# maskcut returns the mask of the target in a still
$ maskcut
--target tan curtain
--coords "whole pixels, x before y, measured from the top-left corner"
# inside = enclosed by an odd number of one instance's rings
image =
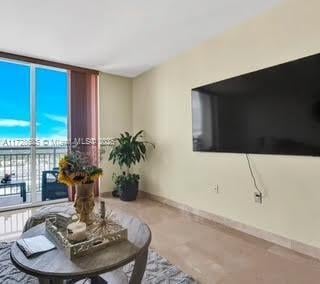
[[[98,141],[98,79],[98,75],[93,73],[77,71],[70,71],[70,134],[71,142],[77,141],[80,142],[78,149],[87,153],[92,157],[93,162],[98,163],[99,159],[98,150],[99,150],[98,143],[90,144],[91,142]],[[74,189],[69,189],[69,199],[74,201]],[[95,187],[95,195],[98,196],[99,194],[98,182]]]

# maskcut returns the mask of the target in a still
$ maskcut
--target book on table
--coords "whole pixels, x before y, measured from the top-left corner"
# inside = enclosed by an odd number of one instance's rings
[[[44,235],[40,235],[38,236],[17,240],[17,244],[18,246],[23,252],[26,256],[27,257],[29,257],[37,255],[41,253],[49,251],[57,247]]]

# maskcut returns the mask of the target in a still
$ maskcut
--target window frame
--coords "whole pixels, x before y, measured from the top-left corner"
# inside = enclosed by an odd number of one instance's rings
[[[71,138],[70,137],[70,70],[43,64],[28,62],[22,60],[16,59],[12,59],[0,56],[0,62],[5,62],[29,67],[30,91],[29,89],[30,101],[29,107],[30,113],[30,139],[35,142],[37,138],[37,131],[36,127],[37,121],[37,104],[36,81],[36,69],[41,68],[61,72],[65,72],[68,78],[67,83],[67,101],[68,105],[67,124],[67,139]],[[36,182],[37,178],[37,174],[36,170],[32,170],[30,176],[30,185],[31,203],[12,205],[5,207],[0,207],[0,212],[20,208],[24,208],[32,206],[38,206],[44,202],[42,201],[37,201],[37,184]],[[36,155],[37,147],[35,143],[31,143],[30,149],[31,163],[30,165],[32,169],[36,169],[36,162],[37,164]],[[65,199],[57,200],[44,201],[46,203],[56,203],[65,202]]]

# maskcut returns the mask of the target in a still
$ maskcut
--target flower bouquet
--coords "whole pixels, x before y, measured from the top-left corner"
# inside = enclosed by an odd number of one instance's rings
[[[79,216],[80,221],[85,223],[89,226],[92,222],[91,217],[94,206],[94,182],[102,175],[103,171],[102,169],[92,163],[90,156],[84,153],[79,151],[73,150],[69,154],[64,156],[59,162],[59,174],[58,178],[60,182],[65,184],[69,186],[76,186],[76,196],[74,206]]]

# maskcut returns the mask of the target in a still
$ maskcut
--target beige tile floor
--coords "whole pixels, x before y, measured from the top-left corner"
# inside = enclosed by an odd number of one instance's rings
[[[171,207],[146,199],[140,199],[135,202],[128,203],[122,202],[117,199],[106,198],[107,206],[114,209],[120,209],[138,217],[145,221],[151,228],[153,236],[151,246],[163,256],[202,283],[213,284],[217,283],[256,284],[293,284],[297,283],[304,284],[320,283],[320,262],[316,260],[262,240],[250,236],[218,224],[214,224]],[[34,212],[30,209],[0,213],[0,240],[16,238],[21,233],[23,221]]]

